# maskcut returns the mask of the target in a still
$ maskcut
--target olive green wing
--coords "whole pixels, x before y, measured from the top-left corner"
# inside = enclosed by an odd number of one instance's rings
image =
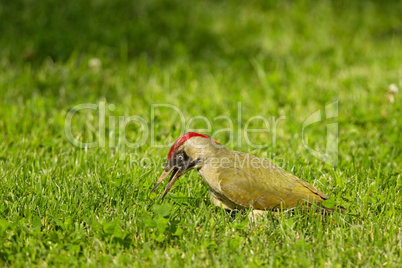
[[[233,202],[244,207],[252,207],[255,209],[261,209],[290,208],[295,207],[300,203],[312,203],[314,202],[319,203],[329,198],[325,194],[315,188],[306,182],[272,164],[271,168],[247,169],[235,168],[225,168],[220,171],[218,179],[220,186],[221,194]]]

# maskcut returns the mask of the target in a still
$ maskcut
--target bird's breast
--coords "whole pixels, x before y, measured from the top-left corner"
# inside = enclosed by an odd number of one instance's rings
[[[214,169],[208,166],[205,166],[198,170],[199,174],[207,185],[209,186],[210,190],[220,193],[221,192],[219,178],[219,173]]]

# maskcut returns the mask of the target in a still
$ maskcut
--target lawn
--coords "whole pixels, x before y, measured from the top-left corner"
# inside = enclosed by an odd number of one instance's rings
[[[176,0],[130,1],[74,1],[63,3],[49,0],[36,2],[20,0],[0,3],[0,237],[0,266],[84,266],[233,267],[284,266],[311,267],[402,266],[402,91],[391,96],[388,92],[391,84],[402,90],[402,3],[375,1],[247,1],[204,1],[189,3]],[[298,209],[294,212],[284,211],[251,223],[246,212],[228,213],[210,203],[206,185],[194,170],[183,176],[164,199],[160,199],[164,185],[150,193],[164,166],[170,145],[182,134],[190,130],[210,135],[230,149],[245,152],[268,159],[318,188],[329,196],[328,206],[336,204],[344,206],[346,211],[323,215]],[[315,124],[304,124],[313,113],[321,116]],[[327,138],[332,142],[329,158],[322,157],[328,150]]]

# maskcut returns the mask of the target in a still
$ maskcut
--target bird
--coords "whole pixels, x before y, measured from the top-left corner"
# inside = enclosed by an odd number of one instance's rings
[[[230,150],[207,135],[192,132],[188,132],[177,139],[168,152],[167,162],[162,173],[152,189],[151,193],[171,174],[170,178],[161,197],[163,199],[177,180],[189,170],[196,169],[209,188],[211,200],[215,206],[223,208],[229,211],[251,209],[257,215],[269,211],[277,210],[293,209],[300,205],[309,208],[315,205],[326,213],[330,213],[336,209],[325,207],[322,202],[329,199],[327,195],[313,186],[265,159],[246,153]]]

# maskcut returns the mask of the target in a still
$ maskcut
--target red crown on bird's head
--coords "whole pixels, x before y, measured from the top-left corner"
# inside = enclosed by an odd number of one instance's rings
[[[175,151],[179,148],[188,140],[193,137],[197,137],[197,136],[205,138],[210,139],[216,143],[216,144],[220,144],[217,141],[213,140],[210,136],[193,132],[189,132],[179,137],[172,146],[169,151],[168,156],[168,160],[170,160],[173,156]]]

